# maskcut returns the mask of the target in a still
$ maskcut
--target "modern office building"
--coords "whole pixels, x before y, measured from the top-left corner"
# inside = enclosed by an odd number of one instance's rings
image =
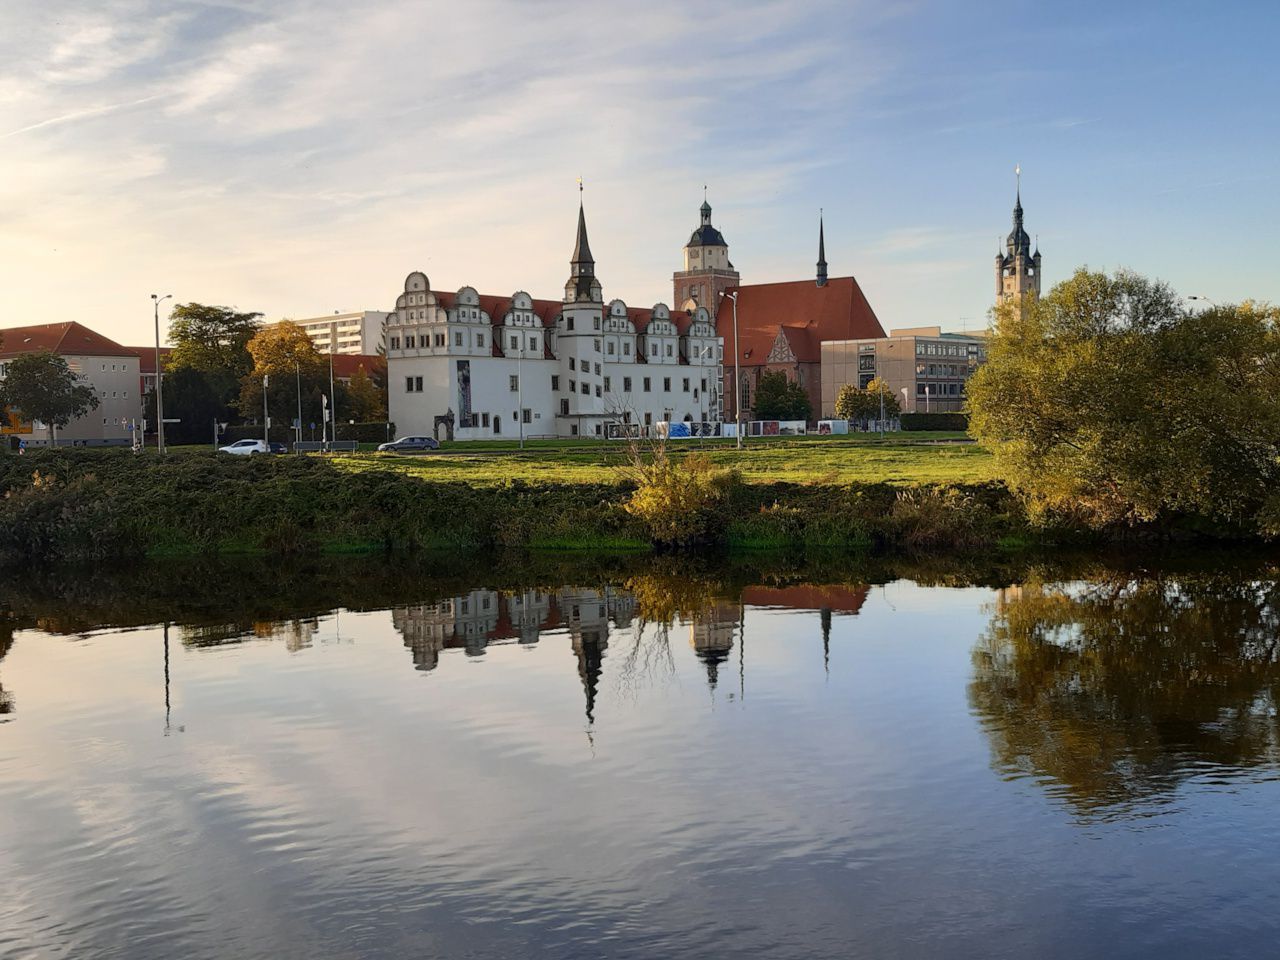
[[[851,383],[863,389],[874,379],[882,379],[896,396],[903,412],[957,412],[963,409],[966,382],[986,358],[986,334],[943,333],[939,326],[891,330],[887,337],[824,341],[821,345],[821,417],[834,417],[836,399],[842,386]]]
[[[365,310],[297,320],[293,321],[304,330],[320,353],[376,355],[384,346],[384,325],[388,315],[385,311],[369,311]]]

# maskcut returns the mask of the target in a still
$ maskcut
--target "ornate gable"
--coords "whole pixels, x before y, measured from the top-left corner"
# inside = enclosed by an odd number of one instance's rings
[[[768,355],[767,363],[796,363],[796,357],[787,338],[783,329],[779,328]]]

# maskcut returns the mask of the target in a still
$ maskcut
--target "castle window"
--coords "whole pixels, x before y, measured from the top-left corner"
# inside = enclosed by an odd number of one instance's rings
[[[690,382],[689,378],[684,378],[682,382],[682,386],[683,392],[689,393],[690,389]]]
[[[456,346],[460,347],[463,346],[463,336],[462,332],[455,332],[455,337],[454,341]]]
[[[538,338],[535,336],[531,336],[529,339],[529,347],[528,349],[537,351],[538,347]]]
[[[560,411],[561,415],[569,415],[569,399],[561,399],[560,404]]]
[[[643,377],[643,392],[650,392],[651,388],[651,377]]]
[[[658,344],[656,343],[651,344],[650,355],[655,357],[658,356]]]
[[[517,392],[519,389],[519,379],[517,375],[509,375],[509,387],[511,392]]]
[[[567,331],[574,331],[574,317],[567,317]]]
[[[391,349],[396,350],[400,349],[400,338],[395,336],[390,338],[390,345]]]
[[[485,346],[485,339],[484,334],[476,334],[476,345],[481,348]]]
[[[415,337],[412,335],[406,335],[405,339],[405,343],[406,349],[411,349],[415,348]]]
[[[481,425],[487,429],[490,425],[490,415],[487,411],[481,414]]]
[[[611,378],[605,376],[604,381],[604,389],[607,391],[611,391]]]
[[[666,344],[666,357],[673,357],[673,348],[671,344]]]
[[[629,341],[624,341],[623,346],[623,356],[630,356],[631,352],[631,345]]]
[[[623,382],[623,391],[629,393],[632,388],[632,381],[631,377],[624,377]]]
[[[559,391],[560,387],[560,379],[559,375],[552,375],[551,380],[551,389],[554,391]]]

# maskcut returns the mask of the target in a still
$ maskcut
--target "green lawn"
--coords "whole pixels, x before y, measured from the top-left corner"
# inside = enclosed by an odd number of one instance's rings
[[[864,438],[783,438],[749,442],[741,452],[731,442],[709,442],[700,449],[717,464],[736,467],[748,482],[786,481],[807,483],[886,482],[901,484],[984,481],[992,478],[990,455],[975,445],[952,445],[920,442],[918,434],[898,435],[882,443]],[[516,479],[545,482],[612,482],[620,478],[620,469],[625,463],[624,448],[586,440],[583,446],[552,449],[529,447],[523,452],[507,452],[511,446],[485,449],[473,444],[453,444],[448,455],[407,456],[363,453],[335,458],[335,465],[348,470],[387,469],[438,480],[453,480],[488,485]],[[671,445],[677,451],[698,449],[695,442],[680,441]]]

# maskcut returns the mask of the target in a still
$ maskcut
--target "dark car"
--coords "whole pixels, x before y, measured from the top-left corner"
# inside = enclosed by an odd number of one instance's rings
[[[288,452],[288,449],[286,444],[278,442],[271,442],[269,445],[269,452],[273,454],[284,454]]]
[[[439,447],[439,443],[435,438],[428,436],[406,436],[387,443],[380,444],[377,449],[383,452],[396,452],[434,450]]]

